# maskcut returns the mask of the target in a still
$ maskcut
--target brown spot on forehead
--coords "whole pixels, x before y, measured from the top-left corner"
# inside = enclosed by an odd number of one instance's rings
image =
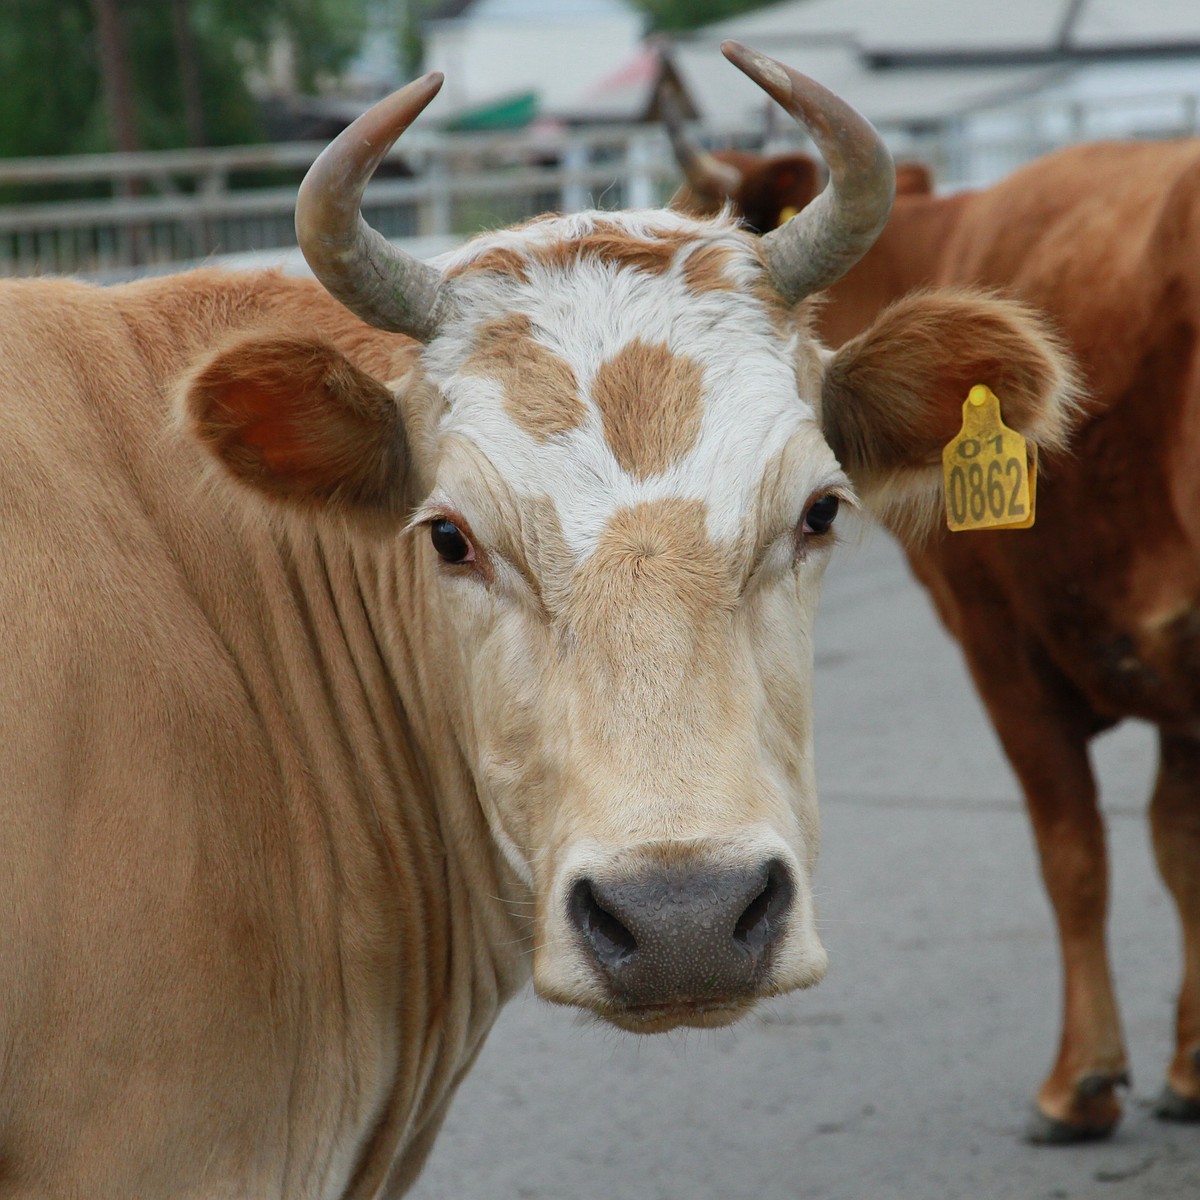
[[[698,439],[703,412],[703,371],[693,359],[671,352],[667,346],[635,339],[601,364],[592,387],[592,397],[601,413],[606,440],[622,469],[640,479],[660,473],[692,449]]]
[[[684,266],[683,279],[688,289],[697,293],[737,290],[737,284],[725,270],[735,257],[729,247],[719,244],[701,245],[690,253]]]
[[[530,251],[539,261],[551,267],[567,268],[586,258],[618,267],[636,269],[652,275],[661,275],[669,268],[680,248],[697,240],[693,233],[680,230],[666,230],[647,238],[636,237],[617,223],[601,220],[596,222],[591,232],[580,237],[556,241]]]
[[[540,442],[581,426],[586,418],[586,409],[579,395],[576,378],[570,363],[533,338],[531,320],[523,313],[514,313],[483,324],[477,332],[475,349],[464,365],[464,372],[495,378],[502,385],[504,410],[520,428]]]
[[[516,250],[508,247],[494,247],[485,251],[471,261],[453,266],[445,272],[448,277],[456,277],[477,272],[489,272],[506,274],[523,283],[528,283],[527,260],[523,254]]]

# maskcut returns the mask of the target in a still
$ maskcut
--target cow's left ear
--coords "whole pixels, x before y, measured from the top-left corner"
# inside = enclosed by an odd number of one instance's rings
[[[1079,409],[1079,389],[1070,359],[1043,320],[1024,304],[968,290],[940,290],[910,295],[884,311],[869,328],[836,351],[827,362],[822,389],[821,416],[824,435],[868,505],[884,518],[903,521],[905,507],[926,508],[941,479],[942,450],[961,429],[963,404],[972,386],[984,383],[999,397],[1004,423],[1049,451],[1064,446]]]
[[[363,509],[398,515],[403,511],[406,439],[395,397],[383,383],[354,366],[340,351],[323,342],[287,335],[253,337],[228,345],[194,371],[183,389],[185,419],[193,435],[239,480],[276,499],[299,504],[312,503],[344,510]]]

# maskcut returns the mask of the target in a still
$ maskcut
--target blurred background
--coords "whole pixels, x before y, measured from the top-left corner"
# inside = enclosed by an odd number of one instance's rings
[[[670,197],[680,178],[660,122],[662,90],[673,87],[696,136],[709,148],[786,149],[804,145],[791,123],[719,55],[719,42],[730,36],[789,62],[846,97],[880,128],[898,158],[926,163],[940,193],[987,183],[1057,145],[1100,137],[1163,138],[1200,129],[1200,3],[1191,0],[784,0],[243,0],[0,0],[0,274],[73,273],[110,281],[202,261],[294,264],[292,210],[297,183],[321,146],[373,101],[426,69],[446,72],[446,88],[382,169],[368,196],[367,219],[417,253],[435,254],[470,233],[552,210],[649,206]]]

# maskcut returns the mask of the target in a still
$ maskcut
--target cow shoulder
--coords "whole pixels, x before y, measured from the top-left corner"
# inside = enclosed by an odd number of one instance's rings
[[[1022,303],[971,290],[945,289],[911,294],[889,307],[863,332],[829,356],[822,389],[821,416],[826,438],[868,504],[880,517],[906,525],[917,511],[931,512],[940,476],[943,449],[961,428],[963,403],[974,384],[986,384],[1000,399],[1004,422],[1048,451],[1063,447],[1077,416],[1079,390],[1071,360],[1045,321]]]

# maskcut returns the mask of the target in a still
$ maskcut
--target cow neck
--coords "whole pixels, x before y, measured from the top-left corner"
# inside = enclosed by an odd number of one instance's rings
[[[898,196],[886,227],[872,248],[827,294],[829,303],[819,310],[819,337],[828,345],[836,348],[868,327],[884,308],[910,292],[937,284],[950,237],[973,193],[963,193],[950,197]]]
[[[306,519],[251,533],[251,552],[261,611],[249,623],[243,610],[238,626],[258,629],[237,654],[293,805],[298,838],[318,841],[316,872],[335,884],[342,942],[362,936],[380,942],[375,969],[386,973],[381,986],[398,1027],[396,1054],[386,1065],[378,1126],[359,1162],[356,1178],[383,1178],[400,1147],[410,1144],[448,1099],[465,1064],[474,1058],[500,1007],[529,973],[524,936],[503,898],[519,894],[510,872],[496,851],[445,710],[453,704],[452,678],[432,650],[440,632],[404,539]]]

